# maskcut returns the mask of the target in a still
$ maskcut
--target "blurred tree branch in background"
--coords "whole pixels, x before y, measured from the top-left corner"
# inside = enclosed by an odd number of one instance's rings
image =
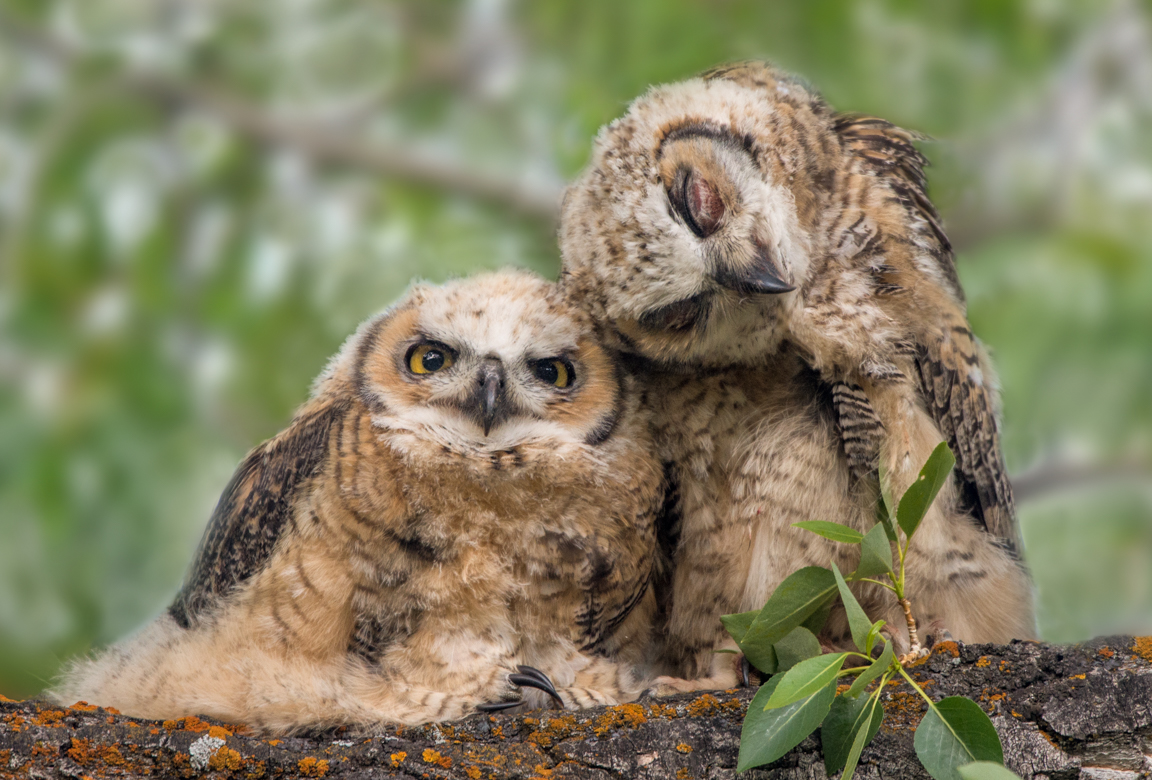
[[[932,192],[955,244],[974,329],[993,351],[1003,390],[1003,443],[1020,502],[1027,557],[1039,585],[1043,636],[1053,641],[1152,628],[1152,226],[1152,33],[1148,4],[1132,0],[1018,0],[908,4],[892,0],[723,0],[587,0],[579,5],[488,0],[430,3],[423,0],[0,0],[0,694],[21,695],[41,688],[66,656],[118,637],[161,610],[176,588],[217,497],[243,452],[282,427],[327,359],[363,318],[392,302],[413,279],[439,280],[511,263],[556,275],[555,217],[563,182],[585,165],[595,131],[651,84],[681,79],[721,61],[767,57],[809,78],[838,110],[870,112],[940,139],[927,145]]]
[[[404,139],[373,142],[354,132],[356,122],[345,116],[341,122],[318,120],[305,116],[278,115],[216,85],[175,78],[139,69],[126,68],[114,77],[113,85],[156,102],[162,109],[181,108],[203,111],[241,135],[259,143],[286,147],[319,163],[336,164],[493,203],[517,213],[553,224],[557,217],[563,187],[561,181],[538,181],[475,169],[463,160],[453,160]],[[19,45],[32,47],[57,59],[64,68],[84,68],[83,54],[0,6],[0,31]]]

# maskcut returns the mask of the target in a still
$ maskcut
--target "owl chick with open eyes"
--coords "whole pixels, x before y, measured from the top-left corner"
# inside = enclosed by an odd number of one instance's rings
[[[339,724],[414,723],[451,719],[473,712],[557,701],[567,708],[632,699],[640,693],[655,602],[650,583],[655,557],[654,519],[663,495],[663,474],[630,378],[594,337],[586,317],[560,299],[554,285],[526,273],[504,272],[436,287],[416,286],[397,306],[366,322],[330,363],[288,429],[249,453],[221,497],[186,583],[170,609],[141,633],[70,670],[56,697],[114,706],[129,715],[158,719],[197,714],[243,722],[268,733]]]
[[[1018,558],[1019,534],[999,441],[995,378],[984,351],[970,330],[950,246],[927,194],[922,158],[911,134],[878,118],[837,114],[807,86],[764,63],[745,63],[719,68],[686,82],[653,88],[599,134],[591,164],[566,194],[561,225],[562,285],[570,300],[590,312],[620,348],[643,364],[645,404],[653,411],[659,447],[677,493],[667,511],[676,534],[665,653],[668,672],[696,682],[664,681],[676,689],[728,686],[736,677],[730,661],[711,652],[728,641],[718,615],[760,608],[782,579],[805,564],[855,569],[857,551],[791,527],[797,520],[833,520],[866,530],[874,524],[880,459],[900,496],[938,442],[947,441],[958,459],[955,474],[918,531],[908,570],[908,589],[918,621],[972,643],[1034,636],[1031,580]],[[886,619],[900,650],[909,643],[902,612],[888,592],[864,585],[857,594],[872,617]]]

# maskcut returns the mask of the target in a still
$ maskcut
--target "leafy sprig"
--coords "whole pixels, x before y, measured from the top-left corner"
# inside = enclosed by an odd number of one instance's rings
[[[761,610],[722,616],[721,620],[749,662],[770,676],[751,701],[742,730],[738,767],[741,771],[777,760],[819,727],[828,776],[841,771],[841,780],[851,779],[862,751],[878,732],[885,714],[880,700],[889,681],[903,678],[926,702],[929,709],[916,730],[914,749],[925,768],[935,780],[1002,780],[1016,776],[1003,766],[1003,747],[989,718],[975,702],[963,697],[949,697],[935,703],[904,667],[927,653],[921,646],[906,587],[906,565],[914,535],[956,463],[946,443],[939,444],[897,504],[891,498],[888,477],[881,468],[877,522],[866,534],[841,524],[824,521],[801,522],[794,525],[836,542],[860,546],[860,561],[855,571],[844,576],[834,562],[829,569],[808,566],[785,578]],[[871,621],[849,588],[849,582],[869,582],[891,591],[904,611],[910,643],[909,653],[897,658],[890,640],[881,634],[885,621]],[[817,637],[837,597],[844,605],[855,651],[823,653]],[[848,678],[853,681],[838,693]]]

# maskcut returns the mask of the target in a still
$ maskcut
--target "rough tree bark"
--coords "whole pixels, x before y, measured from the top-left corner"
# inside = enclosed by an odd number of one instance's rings
[[[162,722],[139,721],[83,704],[64,709],[38,701],[0,701],[0,775],[19,778],[190,777],[203,775],[221,778],[535,778],[734,778],[742,718],[752,691],[733,690],[575,712],[539,711],[516,715],[474,716],[458,722],[414,728],[383,727],[370,734],[342,730],[303,737],[267,739],[233,726],[191,718]],[[1005,646],[944,644],[912,670],[933,698],[963,694],[977,701],[992,717],[1003,742],[1008,766],[1025,778],[1124,780],[1152,777],[1152,638],[1118,637],[1070,647],[1019,642]],[[862,755],[857,778],[927,778],[914,755],[911,737],[924,709],[923,701],[903,683],[892,685],[885,698],[886,719],[880,733]],[[824,778],[819,738],[813,735],[775,765],[748,773],[748,778]]]

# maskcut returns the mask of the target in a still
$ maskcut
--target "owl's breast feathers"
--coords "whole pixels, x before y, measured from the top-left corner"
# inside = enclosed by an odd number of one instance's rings
[[[372,664],[446,604],[490,606],[516,598],[545,599],[535,583],[546,579],[557,622],[550,627],[589,652],[600,653],[648,591],[655,544],[654,518],[662,493],[660,472],[647,450],[634,400],[615,410],[622,418],[598,445],[578,445],[590,454],[579,463],[571,452],[552,461],[554,483],[540,460],[527,463],[514,452],[473,464],[463,452],[451,453],[432,441],[414,449],[411,433],[391,434],[375,422],[389,413],[378,401],[367,407],[354,374],[331,381],[327,390],[300,411],[288,429],[249,453],[220,498],[185,584],[168,612],[186,630],[236,600],[245,585],[262,576],[261,593],[293,583],[328,606],[308,613],[350,609],[348,651]],[[282,633],[302,634],[294,622],[304,601],[278,592],[272,597],[297,602],[279,623]],[[315,571],[339,571],[340,589],[317,588]],[[403,453],[392,447],[396,434],[404,438]],[[300,549],[313,563],[300,563]]]

